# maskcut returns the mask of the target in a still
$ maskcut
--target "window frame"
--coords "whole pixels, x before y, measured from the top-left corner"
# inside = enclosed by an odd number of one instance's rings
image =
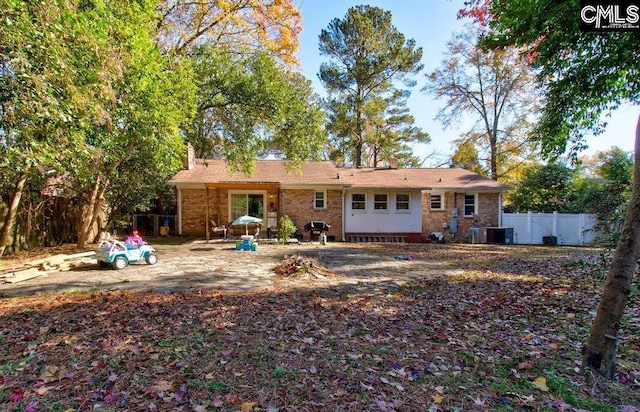
[[[327,208],[327,191],[325,190],[314,190],[313,199],[313,209],[316,210],[326,210]],[[318,206],[317,204],[318,200],[320,200],[317,196],[320,192],[322,195],[322,206]]]
[[[379,213],[388,213],[389,209],[389,194],[387,193],[374,193],[373,197],[374,207],[374,212]],[[376,200],[378,196],[384,196],[384,201],[380,200]],[[385,206],[380,208],[377,207],[378,205],[383,206]]]
[[[477,192],[472,194],[465,194],[463,200],[463,216],[466,217],[473,217],[476,213],[477,215],[478,201],[478,196]],[[467,199],[472,197],[473,199],[473,212],[470,214],[467,213],[467,206],[471,206],[471,204],[467,203]]]
[[[429,209],[432,211],[444,211],[445,209],[445,197],[443,193],[430,193],[429,196]],[[440,199],[436,201],[441,205],[438,207],[434,207],[434,197],[437,197],[436,196]]]
[[[411,213],[411,194],[409,193],[397,193],[395,194],[396,204],[396,213]],[[406,196],[408,200],[402,200],[402,201],[397,198],[400,196]],[[403,203],[402,204],[406,203],[406,210],[405,208],[401,208],[400,209],[399,204]]]
[[[366,205],[367,197],[366,193],[362,192],[357,192],[359,193],[351,193],[351,211],[357,213],[366,213]],[[364,200],[354,200],[355,196],[362,196]],[[359,204],[361,203],[363,207],[361,208],[357,208],[353,206],[357,203]]]

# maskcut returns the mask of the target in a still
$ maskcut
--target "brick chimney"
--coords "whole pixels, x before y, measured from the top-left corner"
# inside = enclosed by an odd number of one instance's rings
[[[187,142],[187,151],[186,156],[183,160],[183,165],[185,169],[190,170],[194,169],[196,166],[196,160],[195,151],[191,143]]]

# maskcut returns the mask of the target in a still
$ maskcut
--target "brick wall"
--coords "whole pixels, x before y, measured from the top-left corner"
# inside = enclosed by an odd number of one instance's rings
[[[206,211],[205,207],[206,203],[206,189],[181,189],[181,196],[182,228],[182,234],[190,236],[205,236],[205,231]]]
[[[287,215],[291,218],[298,228],[297,233],[303,234],[305,240],[309,240],[309,233],[304,231],[304,225],[310,221],[324,221],[332,227],[326,236],[334,236],[337,241],[342,240],[342,190],[326,190],[326,209],[322,210],[313,209],[314,194],[314,190],[282,189],[280,192],[280,216]]]
[[[206,210],[205,206],[207,197],[207,189],[182,189],[181,193],[182,199],[182,234],[189,236],[206,236]],[[226,225],[229,219],[228,206],[228,190],[224,189],[209,189],[209,219],[213,220],[219,225]]]
[[[280,217],[286,214],[297,224],[299,234],[304,234],[307,240],[309,235],[304,230],[304,225],[311,220],[321,220],[327,222],[331,227],[328,236],[335,236],[336,240],[342,240],[342,190],[327,190],[327,208],[323,210],[317,210],[313,208],[314,190],[282,189],[284,190],[267,189],[265,209],[271,211],[272,205],[278,209],[278,222]],[[206,236],[206,211],[205,207],[207,196],[206,189],[182,189],[182,234],[189,236]],[[230,220],[228,207],[229,189],[209,189],[209,216],[219,224],[229,224]],[[251,190],[251,188],[243,186],[237,189]],[[265,232],[261,235],[266,236],[266,226],[263,226]]]
[[[428,237],[431,232],[443,232],[442,224],[445,223],[449,224],[451,218],[452,208],[458,207],[458,226],[457,239],[466,239],[468,229],[472,226],[497,226],[499,214],[498,207],[499,193],[479,193],[477,197],[477,214],[480,219],[475,222],[473,217],[464,217],[464,193],[459,193],[455,195],[451,192],[445,194],[445,210],[441,211],[430,211],[429,194],[424,192],[422,205],[423,209],[423,238]]]
[[[304,225],[308,222],[314,220],[327,222],[331,227],[328,236],[335,236],[336,240],[342,240],[342,190],[327,190],[327,208],[323,210],[317,210],[313,208],[314,190],[286,189],[279,190],[268,190],[265,208],[269,209],[271,203],[279,207],[278,219],[284,215],[288,215],[294,222],[298,228],[298,233],[303,234],[305,239],[309,238],[309,233],[304,231]],[[426,239],[430,233],[443,231],[442,224],[450,221],[452,208],[457,206],[459,211],[457,239],[465,239],[469,226],[498,226],[498,193],[479,193],[477,199],[479,221],[474,221],[474,217],[463,217],[464,203],[464,194],[458,193],[454,203],[454,193],[445,193],[445,209],[441,211],[431,211],[429,205],[429,193],[424,193],[422,199],[423,216],[422,229],[422,238]],[[205,236],[206,220],[205,206],[207,195],[205,189],[182,189],[182,234],[192,236]],[[218,224],[229,224],[228,197],[228,189],[209,189],[209,211],[211,219],[215,219]]]

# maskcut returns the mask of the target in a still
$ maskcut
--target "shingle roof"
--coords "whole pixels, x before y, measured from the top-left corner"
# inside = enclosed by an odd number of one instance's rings
[[[258,160],[252,174],[248,177],[241,171],[231,172],[224,160],[206,160],[198,159],[195,168],[178,172],[168,183],[174,185],[203,185],[207,183],[276,183],[284,185],[347,186],[355,188],[390,188],[424,190],[456,190],[501,192],[506,189],[505,185],[461,168],[411,168],[405,169],[337,168],[330,161],[308,162],[303,163],[299,171],[286,169],[290,162],[279,160]]]
[[[278,160],[260,160],[256,161],[255,169],[249,177],[241,171],[231,172],[226,162],[222,160],[206,160],[198,159],[196,167],[190,170],[180,170],[168,183],[172,185],[187,184],[201,184],[217,182],[226,183],[279,183],[285,185],[337,185],[344,186],[344,182],[337,178],[338,170],[330,161],[308,162],[303,163],[299,171],[295,169],[287,170],[291,163],[286,161]]]
[[[451,190],[488,191],[499,192],[505,190],[506,186],[498,182],[461,168],[452,167],[450,168],[420,168],[392,169],[382,168],[378,169],[370,168],[363,168],[359,169],[349,168],[339,169],[340,175],[355,188],[396,188],[430,190]]]

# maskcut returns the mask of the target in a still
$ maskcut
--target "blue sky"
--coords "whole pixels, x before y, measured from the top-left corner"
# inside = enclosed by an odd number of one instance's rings
[[[304,75],[311,80],[317,93],[325,97],[325,91],[317,76],[320,64],[328,58],[319,55],[318,46],[318,37],[321,30],[326,28],[333,18],[343,19],[350,7],[362,4],[369,4],[392,12],[392,22],[405,37],[414,39],[419,47],[423,48],[422,62],[425,67],[409,100],[409,107],[416,120],[416,125],[431,135],[431,144],[415,146],[414,152],[421,157],[435,151],[440,153],[439,162],[428,160],[424,166],[433,166],[445,160],[453,151],[450,141],[458,137],[462,130],[451,129],[443,130],[442,125],[433,119],[443,103],[419,91],[425,85],[424,74],[433,71],[441,62],[447,41],[451,39],[454,32],[461,30],[465,22],[456,19],[457,12],[463,5],[464,0],[370,0],[366,2],[347,0],[296,0],[302,13],[304,30],[300,37],[300,49],[298,54],[301,61]],[[608,121],[609,127],[604,135],[588,138],[587,142],[590,148],[584,154],[592,154],[598,151],[606,150],[615,145],[632,152],[634,145],[635,130],[639,109],[632,107],[625,107],[614,112]]]

